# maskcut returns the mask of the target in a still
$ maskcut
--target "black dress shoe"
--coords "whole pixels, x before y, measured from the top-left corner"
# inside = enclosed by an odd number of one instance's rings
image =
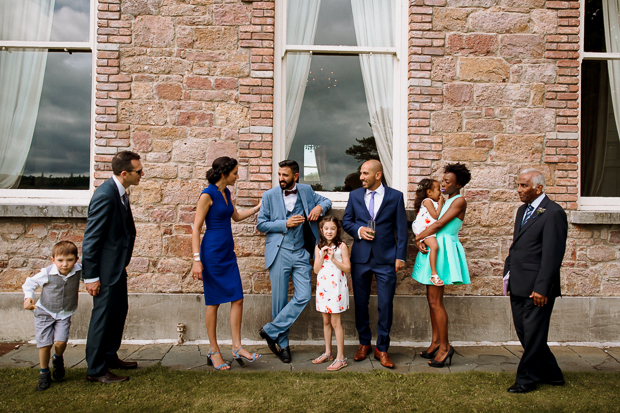
[[[546,380],[542,381],[542,383],[547,384],[549,384],[553,386],[562,386],[566,383],[564,379],[562,378],[563,379],[550,380]]]
[[[128,370],[135,369],[139,366],[137,362],[129,362],[119,359],[116,360],[108,363],[108,368],[111,369],[117,369]]]
[[[516,384],[516,383],[508,389],[509,394],[510,393],[527,393],[532,391],[536,389],[536,385],[526,385]]]
[[[259,331],[259,336],[267,341],[268,348],[272,351],[273,355],[274,354],[279,357],[280,357],[280,349],[279,351],[276,345],[276,341],[269,336],[264,330],[262,327]]]
[[[288,346],[286,347],[281,349],[280,354],[279,352],[279,357],[283,363],[289,363],[291,362],[291,358],[290,347]]]
[[[99,376],[86,376],[86,379],[91,382],[98,382],[106,384],[115,383],[117,383],[129,380],[129,377],[125,376],[118,376],[108,371],[105,375]]]

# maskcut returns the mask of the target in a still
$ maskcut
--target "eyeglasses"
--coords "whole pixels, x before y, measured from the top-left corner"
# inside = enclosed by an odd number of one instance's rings
[[[140,175],[141,175],[143,171],[143,167],[142,169],[130,171],[125,171],[129,173],[131,172],[135,172]]]

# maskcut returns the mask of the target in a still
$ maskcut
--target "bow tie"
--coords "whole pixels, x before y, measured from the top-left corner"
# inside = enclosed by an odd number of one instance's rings
[[[285,190],[284,193],[285,196],[288,196],[292,194],[297,194],[298,190],[296,189],[292,189],[294,190]]]

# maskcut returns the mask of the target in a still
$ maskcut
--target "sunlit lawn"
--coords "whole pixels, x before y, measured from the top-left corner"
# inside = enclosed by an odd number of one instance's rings
[[[63,412],[132,412],[191,411],[235,412],[248,411],[277,412],[452,411],[466,412],[475,411],[525,411],[620,412],[620,373],[566,373],[567,384],[563,387],[541,386],[534,392],[522,395],[508,394],[506,390],[514,381],[514,375],[506,373],[466,373],[438,374],[416,373],[404,375],[383,371],[376,371],[369,374],[340,372],[331,374],[323,373],[250,373],[168,370],[160,365],[128,373],[132,378],[126,383],[107,385],[85,382],[85,369],[69,369],[65,381],[53,384],[49,390],[40,393],[35,390],[38,373],[37,369],[0,369],[0,412],[32,412],[36,411]]]

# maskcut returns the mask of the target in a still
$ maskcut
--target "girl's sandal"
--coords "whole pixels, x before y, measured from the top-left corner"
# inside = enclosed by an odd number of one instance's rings
[[[327,361],[332,361],[333,359],[333,358],[332,354],[323,353],[323,354],[312,361],[313,364],[320,364]]]
[[[439,278],[438,274],[433,274],[430,279],[433,285],[438,286],[442,286],[444,285],[443,281]]]
[[[345,358],[341,360],[336,359],[330,366],[327,367],[328,372],[329,371],[337,371],[345,367],[347,367],[346,358]],[[336,366],[337,363],[341,363],[340,364]]]

